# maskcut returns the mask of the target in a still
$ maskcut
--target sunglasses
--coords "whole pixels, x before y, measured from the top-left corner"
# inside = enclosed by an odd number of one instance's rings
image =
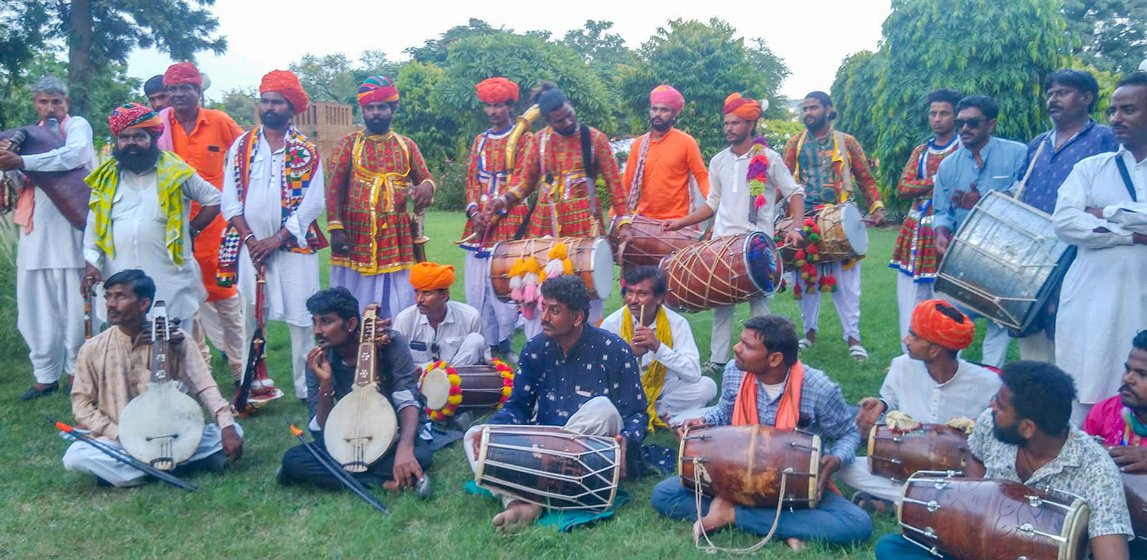
[[[966,126],[970,129],[978,129],[981,123],[988,119],[974,118],[970,119],[956,119],[954,123],[957,129],[961,129]]]

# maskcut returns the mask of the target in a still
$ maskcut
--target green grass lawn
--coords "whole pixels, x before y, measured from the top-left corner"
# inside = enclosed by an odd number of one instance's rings
[[[22,404],[16,398],[32,381],[26,351],[15,328],[14,269],[7,263],[0,281],[0,319],[10,326],[0,332],[0,390],[0,454],[5,470],[0,492],[0,558],[214,558],[365,558],[388,557],[431,558],[657,558],[706,557],[692,547],[689,524],[662,519],[649,505],[649,493],[659,477],[652,476],[623,485],[633,498],[613,519],[566,535],[545,527],[533,527],[515,536],[498,535],[488,523],[500,508],[498,501],[464,494],[462,486],[472,476],[458,444],[439,452],[430,471],[434,497],[425,503],[409,495],[379,495],[393,513],[383,518],[351,494],[278,486],[272,476],[284,451],[295,443],[282,418],[305,422],[305,406],[288,397],[274,403],[257,416],[242,421],[247,435],[243,458],[226,476],[200,475],[192,480],[201,490],[193,495],[159,483],[128,490],[97,488],[93,477],[64,471],[59,461],[67,445],[43,417],[71,418],[69,399],[59,394]],[[862,333],[871,358],[861,365],[850,360],[830,299],[823,301],[819,343],[801,356],[808,364],[826,371],[841,384],[849,402],[876,393],[889,361],[899,353],[894,272],[886,267],[896,229],[871,230],[870,259],[864,262]],[[455,265],[460,275],[451,294],[464,301],[461,277],[464,253],[455,247],[464,218],[459,213],[432,213],[427,216],[430,258]],[[269,366],[276,383],[290,394],[289,339],[281,323],[270,327]],[[872,558],[872,543],[849,549],[815,546],[798,555],[776,542],[757,554],[777,558]],[[708,358],[711,312],[689,315],[703,360]],[[798,309],[790,291],[774,297],[772,311],[800,322]],[[756,539],[730,530],[717,534],[714,542],[746,547]],[[897,529],[892,517],[877,519],[876,536]],[[217,358],[213,368],[222,386],[231,387],[223,362]],[[672,437],[660,431],[650,441],[672,446]],[[979,358],[979,338],[964,357],[974,360]],[[621,305],[616,290],[606,306],[607,312]],[[747,317],[747,304],[738,311],[738,321]],[[324,251],[323,280],[327,279]]]

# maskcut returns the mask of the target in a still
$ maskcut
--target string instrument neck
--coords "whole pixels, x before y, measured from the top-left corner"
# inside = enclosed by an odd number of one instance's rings
[[[153,306],[153,316],[150,335],[152,340],[151,357],[152,382],[157,383],[164,383],[169,381],[173,378],[173,374],[170,370],[170,325],[166,313],[165,302],[157,301]]]
[[[377,350],[375,339],[377,335],[378,323],[377,312],[372,308],[366,310],[362,318],[360,334],[360,342],[357,357],[355,380],[355,386],[365,386],[377,382],[376,370]]]

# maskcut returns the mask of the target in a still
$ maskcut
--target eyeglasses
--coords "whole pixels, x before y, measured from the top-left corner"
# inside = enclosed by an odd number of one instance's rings
[[[954,123],[957,129],[961,129],[966,126],[970,129],[977,129],[980,125],[986,119],[976,118],[972,118],[970,119],[956,119]]]
[[[436,361],[440,360],[440,348],[437,342],[433,342],[430,346],[431,353],[432,359]]]

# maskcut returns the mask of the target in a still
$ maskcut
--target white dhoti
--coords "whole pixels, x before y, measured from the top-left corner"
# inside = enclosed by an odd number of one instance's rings
[[[210,351],[206,346],[206,340],[210,340],[211,344],[226,354],[229,370],[234,380],[240,381],[244,372],[245,366],[243,355],[248,342],[245,337],[245,319],[243,297],[239,293],[229,298],[201,304],[195,325],[194,333],[195,341],[199,346],[206,362],[211,363]]]
[[[478,310],[482,317],[483,334],[493,347],[513,336],[518,315],[518,307],[514,304],[500,301],[494,293],[489,274],[489,258],[480,258],[472,251],[467,251],[465,263],[465,287],[466,303]]]
[[[70,375],[74,374],[78,349],[83,343],[83,299],[80,289],[83,273],[83,268],[54,268],[27,270],[17,267],[16,284],[17,316],[17,327],[29,348],[29,357],[37,384],[50,384],[58,381],[62,371]]]
[[[144,472],[119,462],[96,448],[84,442],[76,441],[67,449],[62,460],[65,470],[92,474],[117,487],[129,487],[144,484],[149,475]],[[183,465],[206,458],[222,450],[221,430],[216,423],[205,425],[202,437],[195,452]],[[99,441],[122,451],[118,443],[99,437]],[[233,424],[241,438],[244,432],[240,425]]]
[[[715,381],[711,378],[703,376],[694,382],[689,382],[675,376],[668,376],[661,393],[656,402],[656,409],[659,417],[665,417],[674,418],[694,412],[700,411],[716,398],[718,389]],[[699,414],[690,417],[701,416]]]
[[[895,482],[888,478],[872,474],[869,469],[868,457],[858,456],[853,463],[841,467],[837,472],[842,482],[859,491],[865,492],[877,498],[893,502],[899,502],[904,486],[903,482]]]
[[[723,364],[728,362],[733,328],[733,319],[736,306],[728,306],[716,307],[713,312],[710,362],[714,363]],[[751,317],[765,316],[770,313],[769,297],[749,299]]]
[[[355,297],[359,303],[360,314],[370,303],[380,304],[380,318],[394,317],[402,310],[414,305],[414,290],[410,283],[408,269],[374,275],[363,275],[352,269],[334,264],[330,269],[330,286],[335,287],[346,287]]]
[[[856,260],[854,265],[847,269],[842,266],[843,262],[834,262],[819,267],[836,278],[837,290],[831,293],[833,303],[842,327],[843,338],[846,342],[850,339],[861,340],[860,332],[861,262]],[[818,331],[821,293],[817,290],[804,291],[800,301],[803,323],[802,335],[810,331]],[[800,282],[799,271],[793,271],[793,284]],[[803,290],[805,284],[801,284]]]
[[[897,271],[897,296],[899,319],[899,334],[902,351],[906,352],[906,347],[903,342],[908,333],[913,312],[917,304],[933,297],[934,287],[934,282],[916,282],[912,276]]]

